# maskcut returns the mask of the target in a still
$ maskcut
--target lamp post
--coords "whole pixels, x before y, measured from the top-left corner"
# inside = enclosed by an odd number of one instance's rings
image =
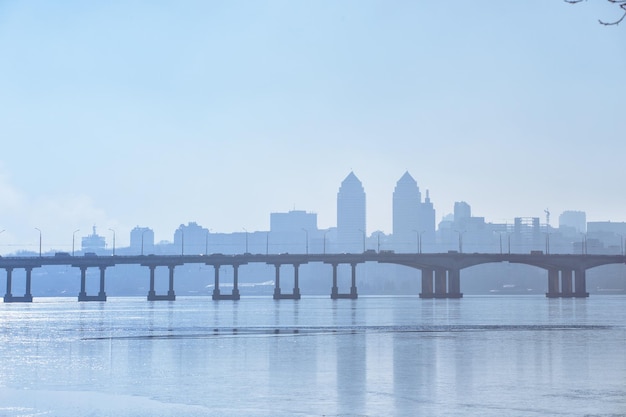
[[[181,225],[180,229],[181,233],[181,256],[184,255],[184,230]]]
[[[459,249],[459,253],[463,253],[463,249],[462,251],[463,245],[463,235],[465,232],[465,230],[461,231],[456,230],[454,231],[458,233]]]
[[[144,235],[147,231],[147,229],[146,229],[142,231],[141,238],[141,255],[144,255]]]
[[[504,233],[500,231],[498,232],[499,236],[499,242],[500,254],[503,254],[503,250],[502,233]],[[510,254],[510,234],[507,232],[503,232],[507,234],[508,246],[508,254]]]
[[[424,231],[418,231],[414,229],[413,231],[416,233],[416,237],[417,253],[421,254],[422,252],[422,234],[426,232]]]
[[[308,230],[303,228],[301,229],[305,232],[306,246],[305,244],[306,252],[304,252],[308,255],[309,248],[308,231]]]
[[[39,257],[43,256],[42,255],[42,233],[40,229],[39,228],[35,228],[35,230],[39,231]]]
[[[75,234],[81,229],[77,229],[73,232],[72,239],[72,256],[74,256],[75,252]]]
[[[245,253],[248,253],[248,232],[246,228],[242,228],[245,232]]]
[[[363,253],[365,252],[366,244],[366,234],[364,230],[360,229],[358,229],[361,233],[362,231],[363,239]]]
[[[115,230],[110,228],[108,230],[113,232],[113,244],[112,255],[115,256],[115,245],[116,241],[115,236]]]
[[[330,230],[326,230],[323,235],[323,254],[326,254],[326,238],[327,232],[328,234]]]

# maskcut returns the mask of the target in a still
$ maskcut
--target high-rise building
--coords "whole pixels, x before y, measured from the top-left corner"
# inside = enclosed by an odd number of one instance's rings
[[[411,175],[407,171],[398,181],[393,193],[393,208],[392,229],[394,246],[394,250],[402,252],[416,252],[419,247],[419,219],[421,200],[421,194],[417,183]]]
[[[364,251],[364,245],[366,234],[366,197],[364,189],[361,182],[352,171],[341,184],[337,196],[337,239],[338,249],[340,252],[359,253]]]
[[[88,252],[94,252],[100,254],[104,250],[106,246],[104,237],[97,234],[96,231],[96,226],[93,226],[93,234],[89,235],[82,238],[82,244],[81,246],[83,251]]]
[[[472,217],[471,214],[471,207],[468,203],[464,201],[455,202],[454,207],[454,221],[459,224],[463,222]]]
[[[209,230],[200,226],[200,225],[195,222],[189,222],[187,225],[181,224],[174,233],[173,242],[174,240],[173,249],[176,253],[185,254],[205,254],[208,252],[209,234]]]
[[[131,251],[135,254],[147,254],[154,253],[154,233],[152,229],[145,227],[141,227],[137,226],[131,230],[130,235],[130,245]]]
[[[570,234],[577,235],[581,233],[585,233],[587,230],[586,213],[583,211],[563,211],[559,216],[559,229],[562,229],[562,231],[566,232],[568,228],[572,230]]]
[[[419,226],[420,233],[424,233],[421,236],[420,250],[424,251],[433,250],[434,248],[436,237],[436,215],[435,210],[429,196],[429,190],[426,190],[426,197],[420,207]]]
[[[421,201],[421,194],[416,182],[407,171],[396,184],[393,195],[393,240],[394,250],[402,252],[414,252],[422,250],[424,242],[434,243],[435,223],[435,211],[429,197],[428,190],[424,202]]]
[[[272,252],[304,253],[309,251],[309,247],[313,240],[317,234],[317,214],[299,210],[292,210],[286,213],[270,213],[270,234],[268,243],[271,247]]]

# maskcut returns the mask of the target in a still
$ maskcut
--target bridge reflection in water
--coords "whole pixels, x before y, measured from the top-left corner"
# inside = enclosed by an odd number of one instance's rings
[[[460,285],[461,270],[476,265],[505,262],[530,265],[547,270],[548,290],[546,297],[589,297],[586,287],[586,271],[591,268],[611,264],[626,264],[626,255],[574,255],[533,253],[529,254],[512,254],[418,253],[366,252],[359,254],[303,254],[175,255],[105,256],[4,257],[0,259],[0,268],[6,271],[6,291],[3,302],[31,302],[33,298],[31,291],[31,277],[33,269],[49,265],[71,266],[80,269],[81,288],[77,301],[106,301],[105,282],[105,269],[119,265],[139,265],[149,268],[150,289],[146,298],[151,301],[164,300],[175,300],[174,281],[176,266],[187,264],[204,264],[214,266],[214,290],[212,296],[213,300],[239,300],[238,277],[238,268],[242,265],[253,263],[263,263],[275,266],[275,282],[274,299],[300,299],[299,278],[299,266],[316,262],[332,265],[332,283],[330,295],[332,299],[354,299],[358,298],[356,282],[358,265],[367,262],[402,265],[420,270],[422,275],[421,298],[461,298]],[[337,269],[340,264],[351,265],[351,284],[349,292],[340,294],[337,283]],[[155,294],[155,269],[166,266],[169,270],[169,288],[167,294]],[[88,268],[100,268],[99,291],[97,295],[86,295],[86,272]],[[220,270],[222,266],[233,267],[233,291],[229,294],[223,294],[219,287]],[[292,265],[294,272],[294,285],[292,293],[283,293],[281,289],[281,266]],[[11,293],[14,269],[25,269],[25,296],[15,296]]]

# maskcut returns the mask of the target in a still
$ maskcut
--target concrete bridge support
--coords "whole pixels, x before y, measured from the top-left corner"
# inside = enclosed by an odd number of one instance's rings
[[[214,265],[215,274],[214,277],[214,288],[212,296],[213,300],[240,300],[240,293],[238,287],[238,269],[240,265],[236,264],[233,264],[233,289],[231,294],[222,294],[219,285],[219,275],[220,265]]]
[[[434,298],[446,298],[447,292],[447,270],[439,268],[435,270],[435,289]]]
[[[149,292],[147,298],[148,301],[161,301],[159,300],[173,301],[175,300],[174,283],[174,273],[175,265],[168,265],[169,271],[169,287],[167,295],[157,295],[155,291],[155,273],[156,265],[149,265],[150,275],[150,287]]]
[[[433,274],[435,272],[431,269],[421,269],[421,281],[422,287],[421,285],[422,290],[418,297],[422,298],[433,298]]]
[[[7,281],[6,292],[4,298],[4,303],[15,302],[32,302],[31,285],[31,276],[33,268],[29,267],[25,268],[26,272],[26,281],[25,292],[24,296],[12,296],[12,274],[13,268],[5,268],[7,272]]]
[[[333,262],[333,284],[331,292],[331,299],[357,299],[358,297],[357,289],[356,284],[356,269],[357,263],[351,263],[351,286],[350,293],[339,293],[337,283],[337,270],[338,264]]]
[[[460,269],[449,269],[448,272],[448,289],[447,298],[462,298],[462,294],[460,290]]]
[[[285,299],[289,299],[300,300],[301,296],[299,288],[299,264],[293,264],[294,270],[294,287],[292,293],[282,293],[280,286],[280,270],[281,264],[274,264],[276,273],[275,278],[275,288],[273,298],[276,300]]]
[[[572,292],[573,284],[572,286],[573,271],[570,269],[561,270],[561,297],[573,297],[573,290]]]
[[[91,296],[86,294],[86,271],[88,267],[84,266],[80,266],[81,274],[81,290],[78,296],[78,301],[106,301],[105,284],[105,274],[106,266],[99,266],[100,271],[99,294]]]
[[[582,298],[589,297],[589,293],[586,290],[586,269],[579,269],[575,271],[575,290],[573,296],[577,298]]]
[[[560,296],[559,275],[559,269],[548,269],[548,292],[546,293],[546,297],[551,298],[556,298]]]
[[[422,292],[419,294],[420,298],[462,298],[462,294],[460,291],[460,269],[450,269],[438,268],[433,271],[432,269],[422,269]],[[434,274],[434,292],[433,289],[433,272]]]
[[[582,298],[590,296],[586,289],[586,269],[580,269],[576,270],[568,269],[553,269],[548,269],[548,292],[546,293],[546,297],[551,298]]]

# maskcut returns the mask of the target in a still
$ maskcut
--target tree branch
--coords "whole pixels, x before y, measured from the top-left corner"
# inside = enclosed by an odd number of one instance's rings
[[[617,25],[623,21],[626,17],[626,0],[606,0],[613,4],[618,5],[624,11],[621,17],[614,21],[604,21],[601,19],[599,19],[599,23],[605,26]],[[576,4],[587,0],[562,0],[565,2],[571,4]]]
[[[614,25],[618,25],[621,22],[626,18],[626,0],[608,0],[609,2],[620,5],[620,8],[624,10],[624,12],[621,17],[621,18],[613,22],[606,22],[599,19],[599,23],[606,26]]]

